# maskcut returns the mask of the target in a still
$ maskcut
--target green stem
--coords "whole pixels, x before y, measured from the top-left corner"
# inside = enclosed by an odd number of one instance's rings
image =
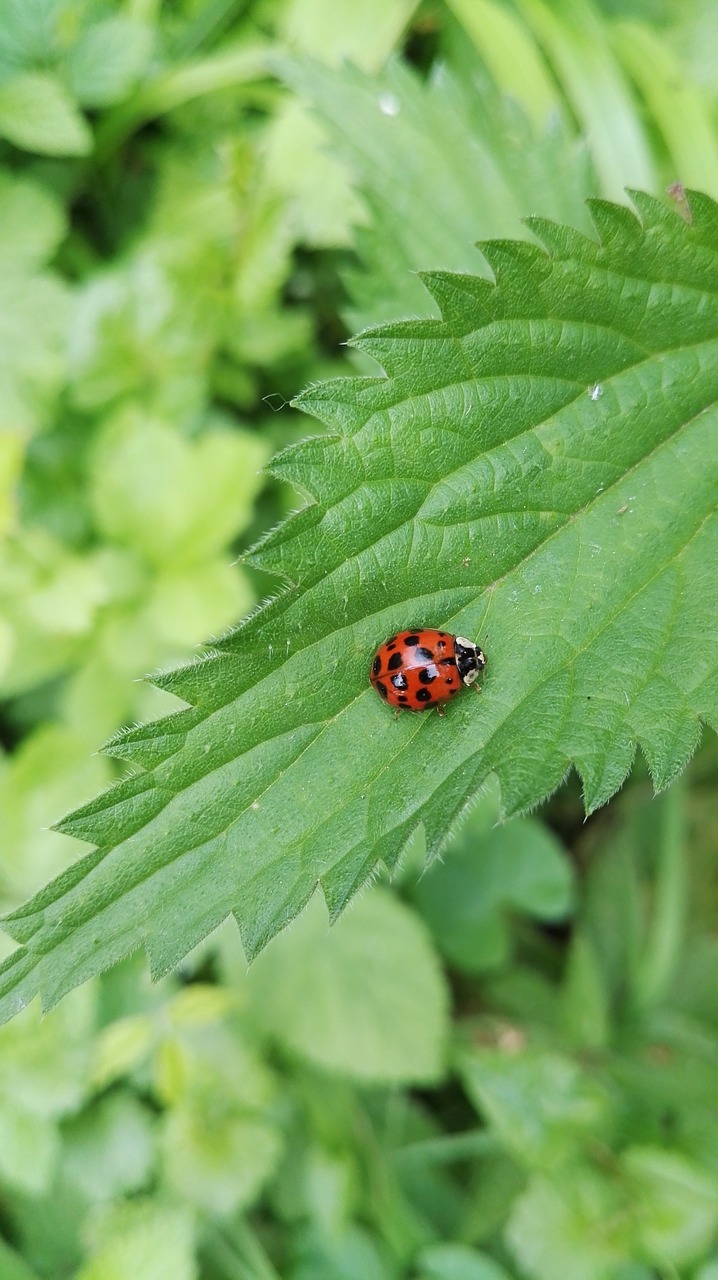
[[[202,1241],[202,1252],[223,1280],[281,1280],[279,1275],[251,1229],[243,1218],[220,1225],[216,1223],[208,1227]]]
[[[661,809],[658,840],[658,857],[653,911],[643,952],[638,963],[635,984],[636,1003],[643,1012],[656,1007],[665,997],[677,970],[682,943],[686,912],[687,882],[684,852],[683,789],[681,783],[676,783],[655,802]]]
[[[98,128],[96,135],[95,159],[102,162],[125,141],[128,136],[143,125],[200,96],[262,78],[268,74],[269,44],[246,45],[191,62],[162,74],[138,90],[134,97],[107,115]]]
[[[485,1155],[498,1149],[496,1138],[485,1129],[474,1129],[466,1132],[425,1139],[407,1144],[395,1150],[393,1154],[395,1162],[403,1164],[424,1162],[441,1164]]]

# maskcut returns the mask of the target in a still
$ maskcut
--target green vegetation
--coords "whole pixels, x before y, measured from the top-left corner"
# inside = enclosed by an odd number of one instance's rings
[[[0,758],[2,948],[0,1058],[0,1280],[715,1280],[718,1275],[718,790],[716,353],[718,316],[718,48],[707,2],[543,0],[249,0],[0,0]],[[445,716],[392,716],[367,686],[368,659],[386,633],[414,622],[446,626],[479,640],[490,659],[481,697],[462,696]]]

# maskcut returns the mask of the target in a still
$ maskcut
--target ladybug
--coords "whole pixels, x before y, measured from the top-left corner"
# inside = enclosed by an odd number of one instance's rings
[[[435,708],[443,715],[443,706],[464,688],[473,684],[486,665],[485,655],[479,647],[469,640],[444,631],[426,628],[403,631],[389,637],[378,649],[373,659],[369,681],[383,699],[396,708],[419,711]]]

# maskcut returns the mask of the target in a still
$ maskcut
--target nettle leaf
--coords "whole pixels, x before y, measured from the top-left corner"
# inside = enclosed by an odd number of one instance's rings
[[[498,778],[505,815],[528,809],[556,788],[573,765],[581,775],[588,811],[605,802],[624,781],[639,744],[658,788],[681,771],[698,741],[701,717],[718,726],[717,590],[718,205],[696,194],[691,225],[651,197],[635,196],[642,222],[621,206],[592,203],[600,244],[552,223],[530,223],[547,248],[504,241],[482,246],[498,283],[441,273],[425,277],[443,318],[397,324],[363,333],[356,344],[384,367],[386,377],[342,379],[311,388],[296,403],[328,424],[329,433],[291,448],[274,460],[274,472],[313,496],[305,508],[262,541],[247,559],[285,578],[289,588],[216,645],[204,660],[155,680],[191,705],[165,720],[128,731],[111,741],[108,750],[141,770],[63,821],[58,828],[98,846],[4,921],[19,946],[0,971],[0,1011],[6,1017],[40,991],[45,1005],[135,948],[146,947],[153,974],[163,974],[232,911],[250,958],[292,918],[320,884],[333,918],[382,863],[391,870],[419,823],[432,856],[490,773]],[[446,716],[404,714],[396,723],[367,683],[373,647],[395,629],[424,623],[478,638],[489,656],[483,694],[459,697]]]

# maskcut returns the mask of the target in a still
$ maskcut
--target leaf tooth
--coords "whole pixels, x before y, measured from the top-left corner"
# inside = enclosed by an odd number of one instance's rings
[[[587,201],[587,205],[601,242],[601,247],[612,252],[619,250],[633,253],[643,243],[645,231],[637,216],[627,206],[615,204],[598,198],[592,198]]]
[[[371,377],[349,377],[332,379],[317,385],[311,385],[294,398],[291,402],[291,406],[316,418],[330,428],[337,428],[343,433],[351,434],[365,424],[367,413],[372,411],[376,397],[377,383],[384,380]],[[269,466],[272,472],[276,463],[276,457]]]
[[[263,536],[246,552],[240,558],[242,564],[281,576],[291,586],[295,586],[298,578],[294,576],[302,561],[302,549],[304,544],[297,546],[297,540],[309,536],[316,527],[320,524],[324,514],[324,508],[315,503],[291,515]]]
[[[194,916],[189,908],[183,909],[181,930],[152,930],[146,933],[143,939],[143,946],[148,959],[152,981],[157,981],[177,967],[193,948],[197,946],[225,920],[230,913],[229,907],[223,904],[219,909],[215,904],[208,913],[200,911]]]
[[[198,658],[193,662],[166,672],[157,673],[147,677],[148,682],[165,691],[171,693],[193,706],[200,707],[207,711],[223,705],[229,700],[228,693],[236,678],[242,674],[237,655],[227,652],[212,652]],[[246,681],[242,680],[240,687],[246,687]]]
[[[637,697],[632,700],[630,712],[630,723],[636,734],[656,791],[664,789],[687,765],[699,742],[701,730],[700,720],[689,707],[679,689],[662,676],[656,676],[645,684]],[[661,707],[660,721],[655,718],[655,706]]]
[[[590,757],[580,757],[574,763],[582,782],[585,812],[587,817],[608,802],[624,783],[633,765],[637,746],[635,736],[626,725],[621,725],[616,732],[605,743],[605,749]]]
[[[690,189],[685,192],[687,198],[692,217],[692,227],[694,232],[703,244],[718,251],[718,203],[705,193]]]
[[[537,284],[550,275],[552,269],[550,260],[542,248],[527,241],[495,240],[478,242],[478,247],[486,259],[494,275],[497,285],[502,291],[513,292],[518,288],[521,299],[528,292],[535,293]]]
[[[421,358],[421,350],[426,344],[439,342],[446,344],[448,335],[442,321],[413,319],[364,331],[360,335],[350,340],[349,345],[372,357],[385,371],[390,379],[408,372],[413,374],[416,360]]]
[[[0,965],[0,1023],[5,1022],[23,1010],[39,992],[39,976],[36,957],[24,947],[20,947],[5,958]]]
[[[300,890],[296,884],[290,902],[280,901],[273,903],[266,898],[262,902],[253,904],[252,912],[246,914],[240,906],[234,907],[233,914],[239,929],[243,948],[248,962],[252,962],[277,933],[284,929],[307,904],[316,890],[318,881],[314,880]]]
[[[596,242],[576,229],[558,224],[548,219],[534,215],[523,219],[528,228],[545,247],[553,259],[564,260],[572,260],[577,258],[582,261],[595,261],[600,248]]]
[[[457,336],[462,336],[491,321],[495,313],[495,287],[493,283],[483,278],[458,273],[435,271],[419,272],[421,280],[440,308],[444,322],[450,325]]]
[[[103,753],[114,758],[125,759],[148,769],[162,762],[174,754],[184,745],[187,732],[201,720],[201,714],[197,708],[188,708],[172,714],[158,721],[119,730],[102,747]]]
[[[94,800],[72,812],[55,824],[53,829],[99,846],[118,844],[148,822],[159,812],[166,803],[170,793],[159,785],[152,774],[142,772],[114,784]]]
[[[685,221],[676,207],[655,196],[640,190],[627,189],[627,193],[635,207],[645,231],[656,228],[667,228],[672,234],[685,228]]]
[[[310,438],[283,451],[271,464],[271,473],[280,479],[287,481],[308,495],[311,501],[336,501],[362,481],[365,472],[362,459],[351,438],[336,435]]]

